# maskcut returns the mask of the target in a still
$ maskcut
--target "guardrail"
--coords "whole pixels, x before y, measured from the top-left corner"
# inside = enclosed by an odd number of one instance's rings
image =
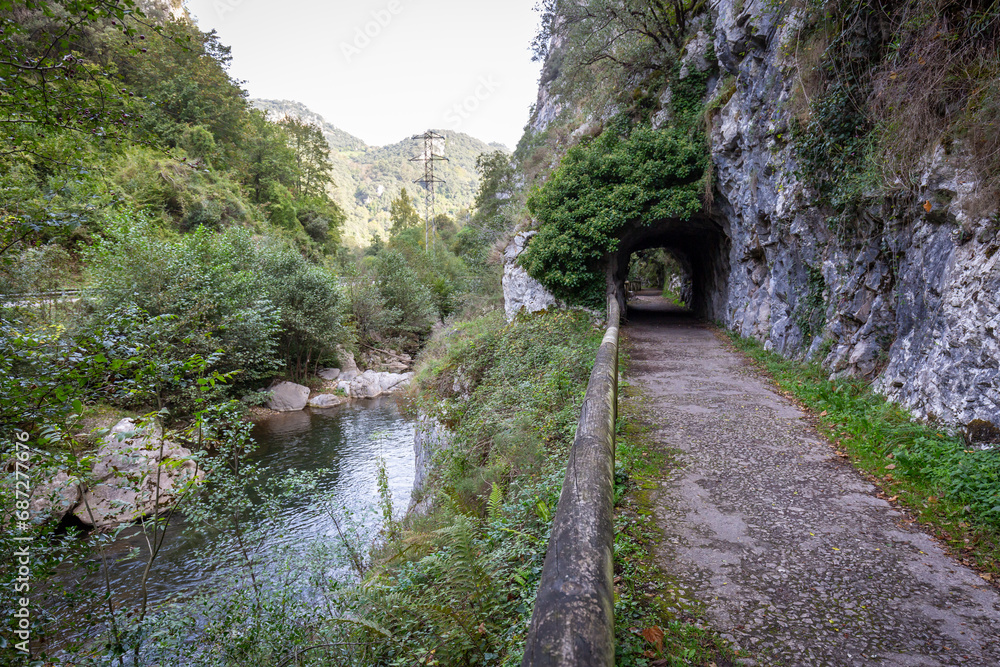
[[[608,308],[608,326],[589,381],[551,533],[521,667],[611,667],[614,663],[613,516],[614,492],[615,428],[617,416],[618,347],[620,312],[617,298],[611,296]]]

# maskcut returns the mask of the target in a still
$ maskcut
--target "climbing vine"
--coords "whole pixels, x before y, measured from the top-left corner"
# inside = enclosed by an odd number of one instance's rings
[[[645,125],[629,129],[626,121],[620,119],[594,140],[571,148],[549,181],[529,196],[528,207],[540,224],[540,230],[521,257],[522,266],[559,298],[569,303],[598,308],[604,306],[605,290],[604,263],[607,255],[618,248],[619,239],[624,230],[667,218],[688,219],[702,208],[703,179],[708,160],[704,144],[684,131],[672,128],[656,131]]]

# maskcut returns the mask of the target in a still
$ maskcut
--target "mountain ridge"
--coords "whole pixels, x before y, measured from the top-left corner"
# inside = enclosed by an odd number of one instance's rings
[[[423,188],[413,182],[423,176],[422,167],[409,159],[422,153],[423,144],[412,136],[384,146],[374,146],[338,127],[302,103],[290,100],[251,99],[250,103],[256,108],[266,111],[276,119],[291,117],[319,126],[331,147],[332,174],[336,187],[330,194],[346,213],[342,236],[345,242],[357,246],[367,246],[375,234],[385,238],[391,226],[389,211],[391,201],[405,188],[413,197],[422,198]],[[497,142],[486,142],[461,132],[437,129],[446,139],[445,155],[449,161],[441,163],[437,173],[445,181],[436,191],[436,211],[459,219],[472,206],[479,180],[474,164],[480,154],[499,150],[510,154],[510,149]]]

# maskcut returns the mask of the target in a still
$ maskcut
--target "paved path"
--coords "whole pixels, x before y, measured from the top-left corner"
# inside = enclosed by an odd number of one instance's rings
[[[632,358],[630,379],[645,389],[657,442],[681,451],[681,466],[663,484],[654,503],[664,534],[658,556],[685,596],[701,604],[703,621],[755,657],[749,664],[798,666],[813,665],[937,665],[1000,666],[1000,595],[974,572],[955,562],[928,536],[907,526],[901,514],[875,495],[875,488],[833,453],[796,406],[770,389],[735,352],[729,352],[710,329],[673,311],[657,296],[641,296],[630,309],[630,322],[624,330]]]

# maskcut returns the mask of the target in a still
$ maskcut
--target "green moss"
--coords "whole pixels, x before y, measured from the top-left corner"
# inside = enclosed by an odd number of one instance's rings
[[[716,634],[696,622],[704,613],[704,607],[695,601],[680,581],[663,570],[654,551],[663,540],[654,505],[661,480],[679,466],[678,452],[652,446],[652,428],[645,416],[644,397],[636,386],[624,385],[620,388],[617,465],[623,489],[616,507],[615,530],[615,586],[616,664],[620,666],[730,664],[738,655]]]

